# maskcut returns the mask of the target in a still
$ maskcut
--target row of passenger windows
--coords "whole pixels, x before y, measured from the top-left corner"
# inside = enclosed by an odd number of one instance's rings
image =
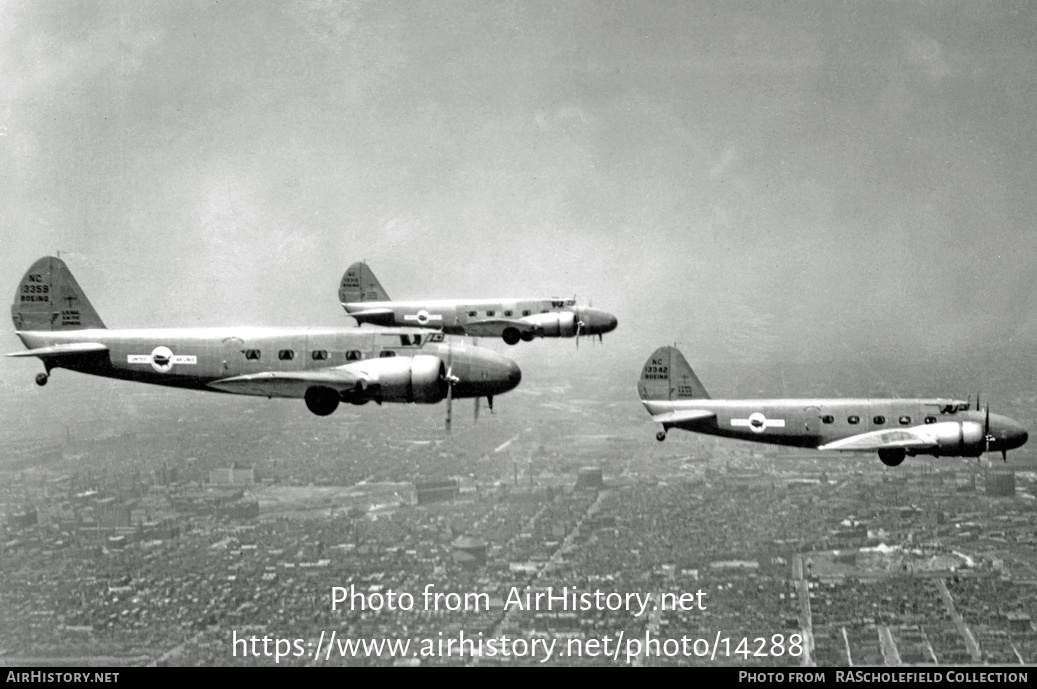
[[[261,359],[261,349],[244,349],[243,353],[246,360],[257,361]],[[283,349],[278,351],[278,359],[282,361],[290,361],[295,359],[296,354],[294,350],[290,349]],[[323,361],[328,359],[328,351],[321,349],[311,350],[311,359],[315,361]],[[356,361],[364,359],[363,353],[358,350],[346,350],[345,355],[346,361]],[[379,353],[379,358],[387,358],[396,356],[396,352],[391,350],[384,350]]]
[[[884,425],[886,422],[886,417],[881,415],[877,415],[873,417],[872,422],[875,425]],[[905,426],[911,424],[912,418],[906,414],[898,418],[898,423]],[[847,422],[852,425],[860,424],[861,419],[858,415],[854,415],[847,416]],[[825,424],[831,424],[835,422],[835,417],[832,415],[824,415],[821,420]],[[925,424],[931,424],[936,423],[937,419],[933,416],[927,416],[923,419]]]
[[[503,317],[514,317],[514,311],[512,310],[503,310]],[[474,310],[467,311],[467,316],[473,318],[478,316],[478,312]],[[496,311],[492,310],[485,311],[485,317],[493,317],[496,315]],[[521,313],[523,318],[529,316],[533,313],[529,310],[523,310]],[[550,309],[545,309],[540,312],[543,313],[549,313]]]

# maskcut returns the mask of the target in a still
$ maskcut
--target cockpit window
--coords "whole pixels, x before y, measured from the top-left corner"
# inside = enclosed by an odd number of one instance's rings
[[[568,306],[574,306],[575,304],[575,299],[570,299],[565,301],[565,305]]]

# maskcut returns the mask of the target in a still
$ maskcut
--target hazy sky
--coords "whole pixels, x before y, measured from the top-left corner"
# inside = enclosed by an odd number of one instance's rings
[[[0,2],[0,282],[12,295],[23,272],[36,257],[60,250],[108,327],[230,324],[331,325],[348,323],[336,301],[337,282],[348,264],[365,257],[393,298],[576,295],[618,315],[619,327],[597,350],[549,340],[507,349],[529,372],[537,357],[558,356],[582,365],[629,358],[632,391],[641,361],[659,344],[678,341],[690,360],[774,361],[909,352],[922,356],[961,351],[1034,350],[1037,335],[1037,4],[1023,2],[839,3],[601,2],[327,2],[81,2],[32,0]],[[39,367],[5,359],[0,379],[28,386]],[[22,348],[9,326],[0,337],[5,352]]]

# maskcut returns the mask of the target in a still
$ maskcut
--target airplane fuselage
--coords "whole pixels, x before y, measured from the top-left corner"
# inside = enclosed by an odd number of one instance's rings
[[[734,400],[699,399],[674,401],[642,401],[652,415],[697,410],[713,413],[709,417],[672,423],[663,422],[664,429],[674,427],[705,434],[764,443],[816,449],[838,441],[871,432],[920,427],[939,441],[940,450],[935,453],[956,456],[979,456],[987,447],[991,450],[1011,449],[1025,442],[1026,434],[1018,424],[1009,418],[995,414],[989,414],[989,431],[991,438],[988,446],[982,436],[977,439],[969,436],[969,428],[982,429],[986,421],[984,412],[970,409],[968,403],[947,399],[900,399],[837,398],[833,399],[780,399]]]
[[[456,397],[477,397],[502,393],[517,384],[517,367],[508,359],[489,350],[455,342],[445,343],[441,334],[417,330],[380,331],[354,328],[344,329],[231,327],[225,328],[115,329],[87,329],[68,331],[25,331],[16,333],[29,350],[80,343],[98,343],[108,350],[73,356],[40,356],[48,370],[59,367],[84,373],[167,386],[219,391],[209,384],[229,378],[275,372],[319,371],[346,365],[362,370],[374,360],[384,365],[384,359],[430,355],[448,363],[457,379],[452,393]],[[235,390],[247,394],[295,397],[294,391],[286,387],[284,392]]]
[[[432,328],[454,335],[491,336],[502,334],[512,322],[517,334],[527,334],[526,340],[535,337],[571,337],[579,335],[601,335],[616,328],[616,318],[597,309],[577,305],[574,299],[552,298],[513,299],[394,301],[371,301],[343,303],[346,312],[360,323],[367,323],[384,326]]]

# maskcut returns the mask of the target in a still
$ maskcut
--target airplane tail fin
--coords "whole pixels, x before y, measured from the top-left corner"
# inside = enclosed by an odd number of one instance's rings
[[[13,321],[16,331],[51,331],[105,328],[104,324],[92,306],[66,265],[61,259],[47,256],[39,259],[28,269],[18,286],[11,309]]]
[[[358,262],[351,265],[344,274],[340,284],[339,297],[341,303],[354,303],[366,301],[390,301],[389,297],[366,263]]]
[[[652,400],[669,401],[691,399],[710,399],[709,395],[681,352],[673,346],[664,346],[657,349],[644,364],[638,386],[639,397],[643,400]]]

